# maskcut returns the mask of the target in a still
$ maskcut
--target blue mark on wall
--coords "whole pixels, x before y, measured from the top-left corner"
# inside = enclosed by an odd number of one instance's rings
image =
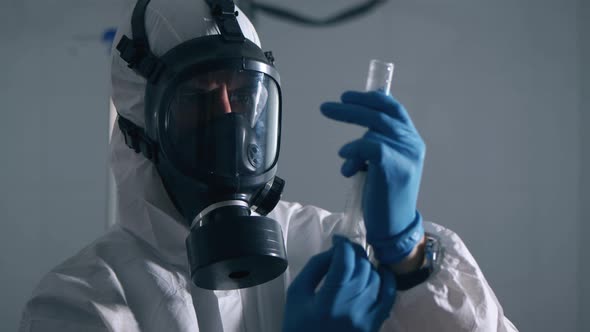
[[[102,35],[102,41],[109,49],[109,53],[114,41],[115,37],[117,31],[116,28],[109,28],[105,30],[104,31]]]

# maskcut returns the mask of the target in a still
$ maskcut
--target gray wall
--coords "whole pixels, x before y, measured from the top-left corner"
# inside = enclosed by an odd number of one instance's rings
[[[590,165],[589,136],[584,130],[590,122],[586,111],[590,106],[589,44],[579,35],[590,31],[588,2],[583,0],[391,1],[376,13],[347,25],[318,30],[298,27],[261,16],[256,21],[265,47],[274,50],[282,76],[285,95],[284,131],[280,173],[287,181],[286,198],[341,211],[349,183],[339,175],[340,159],[335,155],[340,146],[361,134],[362,130],[328,121],[319,114],[318,105],[325,100],[335,100],[344,89],[363,89],[369,59],[379,58],[396,62],[393,93],[407,106],[429,147],[419,207],[426,218],[450,227],[462,236],[481,266],[509,316],[521,331],[589,331],[590,323],[577,304],[589,305],[590,288],[584,288],[585,299],[578,293],[583,279],[577,266],[586,261],[578,234],[590,234],[586,221],[590,213],[583,199],[590,197],[587,171],[580,186],[581,170]],[[0,38],[4,42],[1,54],[0,96],[4,109],[0,133],[0,149],[3,153],[0,177],[0,217],[4,224],[0,237],[0,283],[3,297],[0,301],[0,331],[15,331],[23,304],[42,274],[100,234],[104,228],[106,215],[108,97],[107,48],[98,40],[103,29],[116,23],[118,1],[63,1],[1,0],[0,5]],[[320,16],[357,1],[274,0],[278,4]],[[581,265],[585,276],[590,275],[587,265]],[[584,45],[585,57],[581,58],[580,45]]]
[[[284,109],[285,126],[279,173],[287,179],[286,198],[338,210],[343,207],[348,183],[338,174],[341,162],[336,153],[340,146],[361,134],[359,130],[324,119],[317,110],[321,101],[337,99],[343,89],[363,89],[369,58],[393,60],[397,64],[392,91],[407,107],[428,145],[427,161],[419,205],[426,218],[450,227],[461,235],[478,261],[509,316],[522,331],[577,331],[578,278],[579,184],[580,167],[579,60],[576,19],[578,2],[573,0],[521,0],[471,1],[449,0],[444,1],[392,1],[376,13],[352,24],[320,30],[295,27],[261,16],[257,22],[265,47],[275,51],[286,94]],[[320,2],[311,0],[275,2],[318,16],[359,1]]]
[[[582,147],[581,151],[582,161],[581,200],[581,216],[580,223],[581,227],[580,238],[580,267],[581,271],[580,276],[581,297],[580,302],[581,331],[590,331],[590,283],[587,282],[590,280],[590,252],[588,249],[588,238],[590,235],[590,206],[588,203],[590,200],[590,135],[588,128],[590,128],[590,1],[580,0],[580,7],[579,26],[580,32],[579,37],[580,45],[582,49],[581,74],[582,72],[581,89],[581,115],[580,128],[582,135]]]
[[[0,149],[2,153],[0,171],[0,219],[2,223],[0,234],[0,331],[15,331],[25,301],[42,275],[59,262],[96,238],[104,229],[106,212],[108,99],[108,48],[99,41],[104,29],[115,24],[113,17],[117,16],[116,1],[65,1],[1,0],[0,5],[0,38],[2,45],[0,55],[0,99],[2,103],[0,126]]]

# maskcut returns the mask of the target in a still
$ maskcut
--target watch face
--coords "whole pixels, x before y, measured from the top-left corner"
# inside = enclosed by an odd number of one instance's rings
[[[436,236],[426,233],[425,257],[425,263],[424,268],[428,269],[432,273],[436,271],[442,261],[442,257],[443,251],[439,240]]]
[[[412,288],[426,281],[438,271],[443,258],[443,249],[438,238],[437,237],[427,233],[426,235],[425,254],[424,265],[419,269],[410,273],[397,276],[398,289],[404,291]]]

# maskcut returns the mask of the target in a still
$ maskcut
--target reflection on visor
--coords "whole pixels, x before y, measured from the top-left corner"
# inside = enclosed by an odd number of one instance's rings
[[[240,113],[249,112],[249,122],[251,129],[255,126],[266,106],[268,99],[268,90],[263,86],[261,82],[257,82],[255,87],[243,88],[230,92],[229,96],[229,100],[231,107],[231,111]]]
[[[269,95],[264,75],[259,73],[241,72],[229,74],[225,72],[215,72],[199,76],[180,85],[170,106],[173,112],[187,119],[197,120],[200,126],[204,125],[217,115],[232,113],[241,113],[247,117],[250,127],[254,128],[267,106]]]

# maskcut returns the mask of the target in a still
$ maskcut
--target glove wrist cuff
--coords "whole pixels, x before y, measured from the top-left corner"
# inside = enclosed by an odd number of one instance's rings
[[[413,250],[423,237],[425,232],[424,231],[422,217],[418,211],[416,211],[416,216],[413,222],[401,233],[389,238],[373,241],[369,241],[373,248],[375,253],[375,258],[382,264],[396,264],[404,260]]]

